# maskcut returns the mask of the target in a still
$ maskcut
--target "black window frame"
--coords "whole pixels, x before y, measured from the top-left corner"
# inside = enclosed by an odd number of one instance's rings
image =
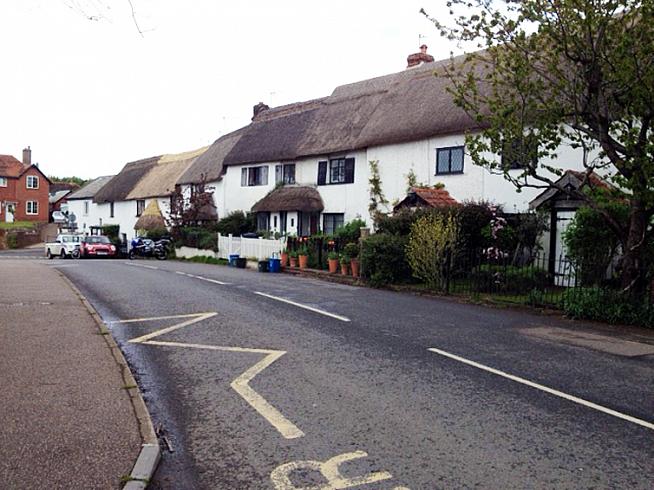
[[[143,199],[137,199],[136,202],[136,216],[139,217],[142,215],[145,209],[145,200]],[[139,204],[142,203],[142,205]]]
[[[338,229],[344,226],[345,222],[344,217],[344,213],[323,213],[322,217],[323,221],[322,225],[323,233],[327,235],[333,235],[336,231]],[[328,218],[331,222],[330,225],[331,231],[327,231],[327,224]],[[340,225],[336,226],[336,217],[340,217]]]
[[[458,146],[440,147],[436,148],[436,156],[435,175],[456,175],[464,173],[465,165],[465,146],[461,145],[456,145]],[[452,171],[452,150],[461,150],[461,170]],[[440,154],[445,151],[448,151],[448,156],[447,171],[440,171]]]
[[[111,201],[109,203],[109,216],[110,218],[114,218],[115,212],[114,203],[115,202]]]
[[[317,185],[335,185],[350,184],[354,183],[355,167],[355,158],[341,156],[343,157],[335,157],[318,162],[318,172]],[[333,170],[335,162],[340,168],[342,163],[342,180],[339,175],[338,180],[332,179],[334,172]]]

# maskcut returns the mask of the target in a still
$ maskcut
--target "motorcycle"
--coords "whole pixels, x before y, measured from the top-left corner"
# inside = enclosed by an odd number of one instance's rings
[[[137,238],[131,241],[131,247],[128,256],[131,261],[137,257],[154,257],[159,260],[166,260],[168,253],[168,245],[172,242],[168,239],[163,238],[155,241],[147,238]]]

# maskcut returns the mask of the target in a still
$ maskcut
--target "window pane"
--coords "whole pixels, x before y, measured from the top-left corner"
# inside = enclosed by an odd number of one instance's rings
[[[446,149],[439,149],[437,152],[437,174],[445,173],[449,173],[449,158],[450,152]]]
[[[455,148],[451,150],[450,157],[450,170],[452,173],[463,172],[463,161],[464,155],[463,148]]]
[[[294,184],[295,182],[295,164],[290,164],[288,165],[284,165],[284,183],[289,184]]]

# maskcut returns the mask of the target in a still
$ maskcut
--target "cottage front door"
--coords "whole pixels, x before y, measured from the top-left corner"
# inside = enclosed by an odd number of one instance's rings
[[[5,221],[8,223],[13,223],[14,221],[14,216],[16,207],[16,203],[12,202],[6,202],[5,205]]]

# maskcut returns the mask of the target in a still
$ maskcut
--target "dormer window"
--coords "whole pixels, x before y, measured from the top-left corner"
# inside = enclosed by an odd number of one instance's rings
[[[26,179],[26,187],[29,189],[38,189],[39,187],[39,179],[37,176],[29,175]]]

